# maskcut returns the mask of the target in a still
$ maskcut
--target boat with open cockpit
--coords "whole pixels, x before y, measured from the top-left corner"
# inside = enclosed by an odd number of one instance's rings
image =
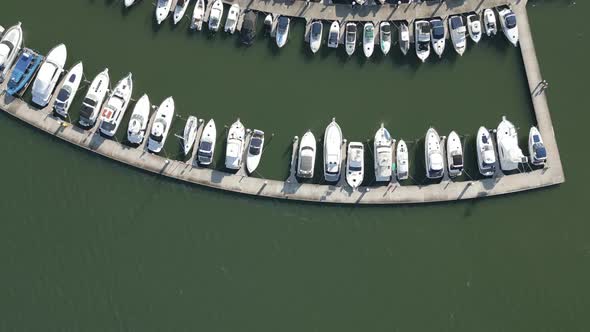
[[[151,106],[149,98],[145,93],[135,104],[132,112],[128,126],[127,139],[130,143],[135,144],[140,144],[143,142],[146,132],[147,127],[149,120],[149,115]]]

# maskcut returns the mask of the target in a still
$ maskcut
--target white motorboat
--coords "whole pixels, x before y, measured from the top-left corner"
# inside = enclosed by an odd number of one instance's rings
[[[408,179],[409,175],[409,159],[407,146],[404,140],[400,140],[397,144],[396,157],[396,171],[398,180],[404,180]]]
[[[346,175],[346,180],[350,187],[355,188],[359,187],[363,181],[364,175],[364,145],[360,142],[350,142],[348,146],[347,156]]]
[[[161,103],[156,112],[154,120],[148,140],[148,145],[147,143],[148,150],[154,153],[159,153],[163,149],[173,120],[175,109],[174,101],[172,97],[168,97]]]
[[[132,94],[133,88],[132,74],[130,72],[126,77],[122,78],[117,84],[114,90],[112,91],[103,108],[100,115],[100,125],[99,129],[102,134],[108,137],[113,137],[115,134],[120,124],[127,109]]]
[[[205,1],[203,0],[197,0],[194,8],[192,18],[191,25],[191,29],[196,29],[200,31],[202,28],[203,21],[205,10]]]
[[[313,178],[315,165],[316,153],[316,141],[315,137],[311,131],[307,131],[303,136],[299,144],[298,158],[297,171],[297,176],[301,178]]]
[[[230,128],[228,132],[226,147],[225,163],[225,167],[229,169],[236,170],[241,169],[245,145],[245,139],[246,133],[244,125],[237,119]]]
[[[478,166],[480,174],[484,176],[491,176],[495,173],[496,155],[494,147],[491,136],[489,132],[486,128],[482,126],[479,129],[477,133],[476,143]]]
[[[401,22],[399,28],[399,43],[401,52],[406,56],[408,52],[410,47],[410,41],[409,28],[407,23],[405,22]]]
[[[290,18],[289,18],[285,16],[279,16],[277,24],[275,40],[278,47],[281,48],[286,44],[288,37],[289,30],[290,24]]]
[[[372,54],[374,49],[375,39],[374,30],[374,26],[372,23],[368,22],[364,24],[363,33],[363,50],[364,54],[368,59]]]
[[[168,16],[171,9],[172,4],[172,0],[158,0],[157,3],[155,13],[156,20],[158,24],[161,24]]]
[[[328,47],[331,48],[337,48],[339,43],[340,37],[340,26],[338,21],[333,21],[330,28],[328,36]]]
[[[323,24],[321,21],[317,20],[313,22],[312,23],[310,29],[310,48],[313,54],[314,53],[315,53],[320,49],[323,31]]]
[[[416,53],[419,59],[423,62],[427,59],[430,54],[430,44],[431,40],[430,33],[430,23],[424,20],[420,20],[415,22],[415,41]]]
[[[266,32],[269,33],[271,32],[274,19],[273,15],[269,13],[269,14],[266,15],[263,23],[265,27]]]
[[[454,131],[452,131],[447,138],[446,143],[446,147],[447,161],[449,176],[454,177],[461,176],[464,167],[464,163],[462,143],[458,134]]]
[[[324,140],[323,158],[324,162],[324,177],[327,182],[335,182],[339,180],[341,171],[342,153],[341,148],[343,137],[341,129],[333,118],[332,121],[327,127],[325,131]]]
[[[55,47],[49,52],[40,68],[35,80],[33,83],[32,94],[32,102],[39,106],[44,107],[48,104],[57,83],[63,71],[67,56],[67,50],[65,44],[60,44]]]
[[[499,17],[503,32],[506,37],[513,46],[517,46],[519,37],[516,16],[512,10],[508,8],[505,8],[499,11]]]
[[[124,3],[125,7],[128,8],[132,6],[136,1],[137,0],[125,0]]]
[[[190,0],[177,0],[173,15],[173,22],[174,24],[178,24],[183,17],[188,7]]]
[[[537,127],[534,126],[530,128],[528,144],[530,160],[533,165],[542,165],[546,162],[547,158],[547,152],[541,135]]]
[[[240,7],[237,3],[233,3],[230,7],[226,20],[224,28],[224,31],[228,33],[233,34],[235,31],[237,24],[240,11]]]
[[[130,143],[135,144],[141,144],[144,140],[149,120],[149,116],[151,105],[149,98],[145,93],[135,104],[130,118],[128,126],[127,139]]]
[[[250,174],[254,172],[259,165],[264,145],[264,132],[260,130],[255,129],[252,134],[249,144],[246,163],[247,169]]]
[[[391,46],[391,26],[389,22],[380,22],[380,39],[380,44],[381,50],[384,55],[387,55],[390,50]]]
[[[69,108],[74,97],[78,89],[83,76],[83,66],[82,62],[78,62],[77,64],[73,66],[66,76],[66,79],[58,93],[53,106],[54,111],[59,115],[63,117],[67,117]]]
[[[197,155],[197,159],[198,163],[204,166],[210,165],[212,162],[214,154],[216,139],[216,128],[215,123],[213,119],[210,119],[203,130],[199,144]]]
[[[394,142],[389,132],[382,124],[380,128],[377,131],[374,138],[374,165],[375,177],[377,182],[388,182],[391,180],[393,163],[393,146]]]
[[[79,124],[84,127],[89,127],[94,126],[95,123],[109,87],[110,79],[107,67],[93,79],[83,101],[79,119]]]
[[[489,36],[493,35],[495,36],[497,32],[497,28],[496,17],[493,10],[488,8],[489,9],[485,9],[483,14],[484,18],[484,26],[486,35]]]
[[[357,33],[357,27],[356,23],[350,22],[348,22],[345,27],[345,46],[346,52],[350,57],[354,52],[356,47]]]
[[[481,40],[482,32],[482,27],[480,19],[478,15],[476,14],[471,14],[467,16],[467,25],[469,34],[471,39],[476,43],[477,43]]]
[[[460,15],[455,15],[450,17],[449,22],[449,26],[451,37],[455,51],[461,56],[464,54],[466,47],[466,28]]]
[[[425,151],[426,173],[426,177],[430,179],[434,179],[441,178],[444,172],[444,164],[442,152],[439,135],[435,129],[431,127],[428,130],[425,139]]]
[[[199,122],[197,117],[190,115],[187,120],[183,132],[183,152],[186,157],[194,145],[196,138],[198,127]]]
[[[432,44],[434,51],[440,58],[444,52],[446,40],[445,33],[445,28],[442,20],[437,18],[430,21],[431,27],[431,38]]]
[[[7,30],[0,41],[0,82],[3,82],[13,64],[17,57],[21,49],[22,45],[23,38],[23,34],[20,21],[17,25],[13,26]]]
[[[501,169],[504,171],[511,171],[518,168],[519,164],[527,162],[527,158],[523,155],[522,151],[518,145],[518,140],[517,131],[514,125],[503,116],[501,121],[497,128],[496,134],[498,147],[498,151]]]
[[[221,20],[223,15],[224,9],[223,4],[221,0],[215,0],[215,1],[212,6],[208,22],[208,29],[212,32],[217,32],[219,29],[221,24]]]

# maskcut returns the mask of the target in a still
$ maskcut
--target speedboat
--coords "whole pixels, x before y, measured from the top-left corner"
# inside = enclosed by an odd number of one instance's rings
[[[148,140],[147,146],[149,151],[156,153],[159,153],[163,148],[171,126],[175,110],[175,105],[172,97],[168,97],[161,103],[156,112],[154,120]]]
[[[409,159],[407,146],[404,140],[400,140],[397,145],[396,156],[396,165],[397,177],[399,181],[408,179],[409,175]]]
[[[533,165],[542,165],[546,162],[547,158],[547,152],[545,147],[540,133],[537,128],[534,126],[530,128],[528,144],[529,150],[530,160]]]
[[[321,21],[317,20],[313,22],[312,23],[310,29],[310,48],[312,52],[312,53],[316,53],[319,49],[321,45],[321,42],[323,30],[323,24]]]
[[[157,23],[160,24],[167,18],[171,9],[172,4],[172,0],[158,0],[157,3],[155,13]]]
[[[128,127],[127,138],[130,143],[135,144],[140,144],[143,142],[148,124],[149,120],[149,116],[151,105],[149,98],[145,93],[136,103],[132,112],[129,122]]]
[[[449,26],[451,37],[453,44],[454,48],[458,54],[462,56],[464,54],[466,47],[466,28],[460,15],[450,16],[449,22]]]
[[[188,7],[190,0],[177,0],[173,15],[173,23],[176,24],[183,18],[186,11]]]
[[[108,72],[108,68],[106,68],[94,78],[84,98],[80,113],[79,124],[85,127],[89,127],[94,126],[95,123],[109,87],[110,78]]]
[[[297,171],[297,176],[301,178],[313,178],[315,165],[316,151],[316,141],[315,137],[311,131],[307,131],[303,136],[299,144],[298,158]]]
[[[248,150],[246,163],[247,169],[249,173],[253,173],[259,165],[261,157],[263,151],[264,141],[264,132],[260,130],[255,129],[250,140]]]
[[[211,32],[216,32],[218,31],[220,27],[224,9],[223,4],[221,0],[215,0],[210,11],[210,14],[208,22],[208,27]]]
[[[478,15],[476,14],[471,14],[467,16],[467,25],[469,34],[472,40],[476,43],[477,43],[481,40],[482,32],[482,28],[480,19]]]
[[[375,39],[374,30],[374,26],[372,23],[368,22],[364,24],[363,35],[363,50],[364,54],[368,59],[372,54],[374,49]]]
[[[430,179],[434,179],[441,178],[444,172],[444,165],[441,146],[440,143],[440,137],[435,129],[431,127],[428,130],[425,139],[425,151],[426,173],[426,177]]]
[[[502,28],[504,34],[511,44],[517,47],[518,41],[518,29],[517,25],[516,16],[513,11],[508,8],[505,8],[499,11],[499,15],[500,21]]]
[[[188,118],[183,131],[183,151],[185,156],[187,156],[193,146],[195,142],[197,133],[198,125],[198,117],[190,115]]]
[[[240,38],[242,43],[249,46],[252,45],[256,36],[256,27],[257,17],[258,17],[257,13],[249,9],[245,14],[241,30],[240,31]]]
[[[225,167],[229,169],[236,170],[240,169],[242,165],[243,153],[245,145],[245,136],[246,134],[244,125],[237,119],[230,128],[228,132],[226,147],[225,163]]]
[[[405,55],[406,55],[409,50],[410,46],[410,41],[409,28],[406,22],[400,22],[399,31],[399,43],[401,52]]]
[[[391,26],[389,22],[381,22],[379,27],[380,27],[380,45],[383,55],[387,55],[391,47]]]
[[[449,174],[449,176],[454,177],[461,176],[464,167],[463,154],[462,144],[460,138],[456,132],[452,131],[447,138],[446,143],[447,162]]]
[[[130,73],[119,81],[107,100],[101,112],[99,129],[102,134],[108,137],[113,137],[115,134],[119,126],[128,107],[133,88],[132,74]]]
[[[290,23],[290,18],[289,18],[285,16],[280,16],[278,19],[276,35],[276,43],[279,48],[281,48],[286,44],[288,36]]]
[[[54,111],[59,115],[63,117],[67,117],[69,108],[74,97],[79,87],[83,74],[83,66],[82,62],[79,62],[67,73],[65,81],[58,93],[55,102],[53,106]]]
[[[389,132],[382,124],[376,133],[374,139],[374,163],[375,177],[378,182],[390,181],[392,176],[393,156],[393,140]]]
[[[483,14],[484,16],[484,21],[485,31],[488,37],[489,36],[493,35],[495,36],[497,32],[497,27],[496,18],[493,10],[488,8],[489,9],[485,9]]]
[[[0,41],[0,82],[3,82],[9,70],[12,66],[18,55],[21,49],[23,37],[20,21],[17,25],[13,26],[7,30]]]
[[[416,53],[419,59],[423,62],[427,59],[430,54],[430,44],[431,40],[430,33],[430,23],[424,20],[420,20],[415,22],[415,35]]]
[[[191,29],[196,29],[200,31],[202,28],[203,21],[205,10],[205,1],[203,0],[197,0],[194,8],[191,23]]]
[[[42,62],[43,56],[30,49],[24,49],[17,61],[7,85],[7,93],[12,96],[21,94],[29,83]]]
[[[431,27],[431,36],[432,44],[434,51],[440,58],[444,52],[446,39],[445,36],[445,30],[444,25],[442,20],[437,18],[430,21]]]
[[[335,182],[339,180],[341,171],[342,153],[341,148],[343,137],[341,129],[333,118],[332,121],[326,128],[324,138],[324,147],[323,151],[324,155],[324,177],[327,182]]]
[[[511,171],[517,169],[520,163],[526,163],[528,158],[523,155],[522,151],[518,145],[518,138],[515,126],[503,116],[501,121],[497,128],[496,135],[497,137],[500,165],[503,171]]]
[[[331,48],[337,48],[339,43],[340,35],[340,26],[338,21],[333,21],[330,28],[328,38],[328,47]]]
[[[128,8],[132,6],[136,1],[137,0],[125,0],[124,3],[125,7]]]
[[[265,28],[266,33],[270,33],[271,32],[274,20],[274,18],[272,14],[270,13],[266,15],[263,23]]]
[[[484,176],[491,176],[495,173],[496,155],[490,133],[486,128],[482,126],[479,129],[477,133],[476,143],[478,166],[480,174]]]
[[[350,22],[349,21],[346,25],[345,30],[345,43],[346,53],[350,56],[354,53],[356,45],[357,33],[357,27],[356,23]]]
[[[225,22],[224,31],[229,33],[232,34],[234,33],[237,25],[239,13],[240,13],[240,7],[237,3],[233,3],[235,4],[232,4],[229,10],[228,15]]]
[[[213,119],[210,119],[203,130],[199,144],[197,155],[197,159],[199,164],[205,166],[212,164],[216,140],[216,128],[215,123]]]
[[[63,71],[67,56],[67,50],[65,44],[60,44],[55,47],[49,52],[40,68],[35,80],[33,83],[32,94],[32,102],[39,106],[44,107],[48,104],[57,82]]]
[[[363,181],[364,173],[364,145],[360,142],[350,142],[348,148],[347,155],[346,176],[346,180],[350,187],[355,188],[359,187]]]

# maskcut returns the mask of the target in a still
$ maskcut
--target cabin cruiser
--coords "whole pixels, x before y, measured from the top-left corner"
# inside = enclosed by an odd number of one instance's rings
[[[451,37],[453,44],[454,48],[458,54],[462,56],[464,54],[466,47],[466,28],[460,15],[450,16],[449,22],[449,26]]]
[[[240,38],[242,43],[249,46],[252,45],[256,36],[256,31],[257,13],[249,9],[244,15],[244,19],[240,33]]]
[[[225,24],[224,29],[225,32],[232,34],[234,33],[237,25],[239,13],[240,13],[240,7],[237,3],[231,4]]]
[[[481,40],[482,32],[482,28],[480,19],[478,15],[476,14],[471,14],[467,16],[467,25],[469,34],[472,40],[476,43],[477,43]]]
[[[484,16],[484,21],[485,31],[488,37],[489,36],[493,35],[495,36],[497,32],[497,27],[496,18],[493,10],[488,8],[489,9],[485,9],[483,14]]]
[[[168,97],[161,103],[156,112],[154,120],[148,140],[147,146],[149,151],[156,153],[159,153],[163,148],[171,126],[175,110],[175,105],[172,97]]]
[[[233,123],[228,132],[226,147],[225,163],[225,167],[229,169],[236,170],[240,169],[242,165],[243,154],[245,145],[245,139],[246,133],[244,125],[243,125],[238,118],[237,121]]]
[[[250,174],[254,172],[259,165],[264,145],[264,132],[260,130],[255,129],[252,134],[249,144],[246,163],[247,169]]]
[[[462,145],[460,138],[456,132],[452,131],[447,138],[446,143],[447,162],[448,168],[449,176],[454,177],[461,176],[463,171],[464,165],[464,161]]]
[[[512,45],[517,46],[518,42],[518,29],[517,25],[516,16],[513,11],[508,8],[505,8],[501,10],[500,9],[499,14],[500,21],[502,28],[503,32],[506,37]]]
[[[409,175],[409,159],[407,146],[404,140],[400,140],[397,145],[396,154],[396,166],[397,177],[399,181],[408,179]]]
[[[19,95],[23,92],[25,88],[29,83],[43,61],[43,56],[30,49],[24,49],[17,61],[7,84],[7,93],[12,96]]]
[[[288,36],[290,23],[290,18],[289,18],[285,16],[280,16],[278,19],[276,35],[276,43],[279,48],[281,48],[286,44]]]
[[[183,18],[186,11],[188,7],[190,0],[177,0],[173,15],[173,22],[174,24],[178,24],[181,19]]]
[[[476,143],[478,166],[480,174],[484,176],[491,176],[495,173],[496,155],[495,151],[489,131],[483,126],[479,128],[477,134]]]
[[[399,32],[399,43],[401,52],[402,52],[405,56],[409,50],[410,46],[410,41],[409,28],[406,22],[402,22],[400,23]]]
[[[431,36],[432,44],[434,51],[440,58],[444,52],[446,39],[445,36],[445,30],[443,21],[437,18],[430,21],[431,27]]]
[[[316,53],[319,49],[321,45],[321,42],[323,30],[323,24],[321,21],[315,20],[317,21],[312,22],[310,29],[310,48],[312,52],[312,53]]]
[[[354,53],[356,45],[357,33],[357,27],[356,23],[350,22],[348,22],[345,27],[345,45],[346,53],[350,56]]]
[[[389,22],[381,22],[379,27],[380,33],[380,44],[381,50],[384,55],[387,55],[391,47],[391,26]]]
[[[374,30],[374,26],[372,23],[368,22],[364,24],[363,35],[363,47],[364,55],[368,58],[372,55],[374,48],[375,41]]]
[[[334,182],[338,181],[340,177],[342,157],[341,145],[343,138],[341,128],[333,118],[332,121],[326,128],[324,138],[324,147],[323,151],[324,155],[324,176],[326,181],[330,182]]]
[[[0,41],[0,82],[3,82],[5,78],[17,57],[21,49],[23,38],[23,34],[20,21],[17,25],[13,26],[7,30]]]
[[[523,155],[522,151],[518,145],[518,138],[515,126],[503,116],[501,121],[497,128],[496,135],[497,137],[498,151],[501,169],[504,171],[509,171],[517,169],[520,163],[527,163],[527,158]]]
[[[102,134],[108,137],[113,137],[115,134],[118,128],[128,107],[133,88],[132,74],[130,73],[119,81],[107,100],[101,112],[99,129]]]
[[[340,26],[338,21],[333,21],[330,28],[328,38],[328,47],[331,48],[337,48],[339,43],[340,35]]]
[[[63,71],[67,56],[67,50],[65,44],[60,44],[55,47],[49,52],[40,68],[35,80],[33,83],[32,94],[32,102],[37,105],[43,107],[47,106],[57,83]]]
[[[79,124],[84,127],[89,127],[94,126],[95,123],[109,87],[110,79],[107,68],[98,74],[93,80],[83,100],[81,111],[80,110]]]
[[[188,118],[183,131],[183,138],[182,136],[183,144],[183,152],[186,157],[194,145],[196,138],[198,126],[198,117],[190,115]]]
[[[197,160],[200,165],[206,166],[211,164],[213,159],[214,152],[216,140],[216,128],[215,123],[213,119],[210,119],[203,130],[199,144],[197,155]]]
[[[299,144],[298,160],[297,169],[297,176],[301,178],[313,178],[314,172],[316,153],[316,141],[315,137],[311,131],[307,131],[303,136]]]
[[[224,9],[223,4],[221,0],[215,0],[215,1],[212,6],[208,22],[208,27],[211,32],[216,32],[218,31],[220,27]]]
[[[350,187],[355,188],[359,187],[363,181],[364,173],[364,145],[360,142],[350,142],[348,148],[347,155],[346,176],[346,180]]]
[[[434,179],[441,178],[444,172],[444,165],[441,146],[440,143],[440,137],[435,129],[431,127],[427,132],[425,139],[425,151],[426,173],[426,177],[430,179]]]
[[[389,132],[382,124],[376,133],[374,139],[374,163],[375,177],[377,182],[391,181],[393,162],[393,146],[394,142]]]
[[[419,59],[423,62],[427,59],[430,53],[430,23],[424,20],[420,20],[415,22],[415,35],[416,53]]]
[[[540,133],[537,127],[533,126],[530,130],[529,135],[528,146],[529,150],[530,160],[533,165],[542,165],[546,162],[547,158],[547,152],[545,147]]]
[[[83,74],[83,66],[82,62],[79,62],[67,73],[65,81],[62,86],[58,93],[53,106],[54,111],[59,115],[63,117],[67,117],[69,108],[74,97],[79,87]]]
[[[196,29],[200,31],[202,28],[205,10],[205,1],[203,0],[197,0],[197,1],[194,8],[191,23],[191,29]]]
[[[157,24],[161,24],[168,16],[171,9],[172,4],[172,0],[158,0],[157,3],[155,13]]]
[[[143,142],[148,124],[149,120],[149,116],[151,105],[149,98],[145,93],[136,103],[132,112],[129,122],[128,126],[127,139],[130,143],[135,144],[140,144]]]

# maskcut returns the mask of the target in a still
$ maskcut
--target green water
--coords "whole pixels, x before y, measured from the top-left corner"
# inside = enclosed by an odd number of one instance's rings
[[[258,199],[182,184],[109,161],[64,143],[2,114],[0,121],[2,159],[0,193],[0,331],[10,331],[443,331],[587,331],[590,327],[590,227],[586,219],[586,151],[580,131],[588,120],[587,65],[587,1],[537,1],[529,3],[529,16],[544,77],[550,82],[548,96],[567,181],[558,187],[502,197],[457,203],[382,207],[330,206]],[[4,1],[0,7],[0,23],[5,27],[22,20],[26,45],[45,52],[61,41],[68,45],[68,66],[82,59],[89,79],[108,65],[113,81],[132,71],[135,97],[146,91],[154,104],[174,95],[179,116],[215,117],[219,129],[240,117],[246,126],[275,134],[265,152],[258,176],[281,178],[287,177],[291,139],[311,128],[319,137],[332,116],[337,118],[347,139],[367,141],[383,121],[394,135],[413,142],[432,124],[443,135],[454,129],[466,136],[467,149],[479,125],[494,127],[505,114],[521,129],[521,137],[534,121],[519,51],[500,38],[484,39],[460,58],[448,48],[444,58],[419,65],[415,56],[402,57],[396,47],[387,58],[377,53],[367,62],[360,53],[348,60],[342,48],[335,52],[324,48],[313,57],[303,39],[303,22],[293,24],[287,46],[279,51],[261,34],[252,48],[242,48],[235,37],[187,32],[187,25],[154,27],[151,2],[146,0],[127,13],[118,1]],[[411,146],[414,173],[421,174],[419,142]],[[172,158],[179,156],[178,140],[170,136],[165,151]],[[178,118],[172,132],[181,132],[184,122]],[[76,117],[76,106],[69,111]]]

